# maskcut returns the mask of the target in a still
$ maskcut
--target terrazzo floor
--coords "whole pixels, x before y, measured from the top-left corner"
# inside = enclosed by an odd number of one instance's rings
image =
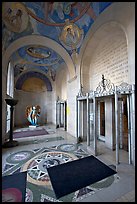
[[[61,198],[57,200],[54,194],[47,171],[43,167],[46,163],[47,166],[47,158],[52,158],[56,157],[59,163],[62,163],[87,156],[92,154],[89,147],[87,147],[86,142],[84,142],[77,144],[76,142],[76,138],[72,136],[62,129],[56,129],[53,124],[47,124],[44,126],[37,127],[40,128],[45,128],[50,134],[46,135],[24,138],[19,138],[15,140],[19,142],[19,146],[14,147],[10,148],[2,148],[2,170],[3,176],[11,174],[15,172],[27,170],[28,174],[27,179],[26,202],[135,202],[135,167],[128,164],[128,152],[120,149],[120,164],[118,165],[115,164],[115,151],[111,151],[110,149],[106,148],[104,142],[98,141],[97,145],[97,149],[98,153],[97,158],[104,162],[106,164],[113,168],[116,168],[117,174],[103,180],[92,185],[86,187],[68,195]],[[24,128],[26,127],[14,130],[15,131],[19,131],[28,130],[28,128]],[[39,160],[44,165],[40,165]],[[46,182],[42,182],[44,178]],[[35,165],[35,171],[33,170]]]

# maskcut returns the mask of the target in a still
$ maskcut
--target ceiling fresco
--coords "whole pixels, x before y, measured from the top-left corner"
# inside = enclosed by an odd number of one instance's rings
[[[7,49],[10,44],[17,39],[31,34],[44,36],[51,39],[55,41],[65,49],[71,58],[74,52],[79,54],[82,44],[89,30],[98,17],[112,2],[3,2],[2,7],[2,48],[3,52]],[[65,63],[59,54],[50,48],[47,47],[37,46],[35,44],[27,46],[21,48],[14,53],[11,58],[14,62],[15,68],[15,77],[22,73],[25,69],[38,69],[46,73],[50,70],[53,76],[53,82],[55,79],[55,71],[59,68],[61,64]]]
[[[61,56],[54,51],[50,48],[39,46],[33,45],[29,46],[31,45],[28,46],[25,46],[17,50],[11,57],[12,61],[14,61],[15,62],[14,67],[15,68],[14,71],[15,77],[20,73],[23,71],[33,69],[37,69],[47,73],[51,70],[53,75],[53,69],[56,73],[56,69],[60,66],[65,63]]]
[[[39,72],[33,71],[28,71],[30,72],[26,72],[22,74],[21,75],[17,80],[15,86],[16,89],[21,90],[22,90],[22,88],[26,80],[31,79],[33,78],[33,82],[34,82],[34,78],[36,80],[35,78],[41,79],[45,84],[46,88],[47,86],[47,91],[52,91],[52,85],[49,79],[44,75]]]

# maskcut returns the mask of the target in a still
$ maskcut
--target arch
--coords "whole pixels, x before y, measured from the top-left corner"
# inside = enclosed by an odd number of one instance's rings
[[[15,87],[17,89],[21,90],[22,88],[22,84],[23,86],[24,81],[31,77],[34,77],[42,79],[44,81],[47,88],[47,91],[52,91],[52,86],[50,80],[43,74],[39,72],[33,71],[29,71],[27,72],[26,72],[19,77],[16,82]]]
[[[87,47],[85,48],[85,52],[84,52],[82,60],[83,60],[83,64],[84,62],[85,54],[86,52],[86,56],[88,52],[90,55],[90,62],[92,58],[91,52],[92,53],[94,53],[95,48],[99,45],[100,41],[106,37],[107,36],[109,36],[114,33],[117,34],[115,33],[121,32],[126,36],[124,31],[123,30],[123,29],[120,24],[114,21],[110,21],[112,22],[108,22],[99,27],[89,41]],[[90,49],[90,53],[89,51]],[[84,70],[85,72],[85,69]]]
[[[11,55],[17,50],[22,47],[28,45],[32,45],[32,44],[44,46],[48,47],[52,49],[58,53],[64,60],[67,66],[69,74],[69,79],[71,80],[76,78],[75,67],[75,66],[71,58],[65,49],[60,45],[56,42],[55,41],[43,36],[37,35],[29,35],[24,37],[23,37],[16,40],[12,43],[9,46],[6,50],[3,56],[3,67],[7,72],[7,65]]]
[[[123,31],[124,35],[125,35],[128,47],[128,52],[129,66],[132,67],[133,72],[132,70],[129,74],[129,78],[130,78],[129,82],[133,80],[135,75],[135,69],[133,61],[134,56],[129,54],[130,52],[132,53],[135,48],[134,44],[135,44],[134,24],[135,20],[134,18],[135,12],[134,13],[135,8],[134,3],[132,5],[129,1],[124,4],[120,4],[120,2],[114,2],[113,4],[109,6],[106,11],[101,13],[96,20],[89,31],[81,47],[81,48],[79,56],[79,62],[78,66],[79,68],[80,82],[79,86],[81,86],[82,82],[82,71],[86,71],[85,64],[90,64],[90,59],[94,50],[99,42],[110,30],[109,26],[114,26],[114,25],[122,31]],[[89,58],[87,59],[86,57],[89,53]],[[129,25],[130,23],[132,26],[131,28]],[[104,29],[105,27],[109,29]],[[114,12],[117,11],[117,13]]]
[[[97,68],[99,67],[98,74],[102,71],[103,72],[102,75],[104,72],[108,72],[108,68],[106,70],[106,67],[109,67],[109,64],[105,64],[108,63],[110,63],[111,60],[106,62],[106,60],[103,60],[103,54],[101,54],[103,51],[104,55],[106,55],[107,52],[106,49],[107,44],[111,45],[110,42],[112,43],[112,47],[114,43],[112,42],[116,41],[115,38],[116,36],[116,39],[121,38],[122,35],[123,37],[122,43],[124,39],[124,41],[127,45],[127,39],[125,33],[121,27],[117,22],[112,21],[104,24],[95,32],[93,36],[89,41],[88,45],[85,50],[86,52],[84,53],[87,53],[83,55],[83,58],[81,70],[81,82],[83,86],[84,90],[88,91],[88,90],[90,87],[91,82],[91,78],[89,78],[93,73],[91,75],[91,66],[96,64],[92,61],[96,61],[98,59],[97,63],[105,63],[101,65],[103,66],[99,66],[102,64],[99,64]],[[97,54],[96,58],[93,57],[95,56],[97,49],[100,57],[99,59]],[[94,82],[95,80],[97,81],[98,76],[94,76]],[[98,51],[100,50],[99,47],[101,47],[102,51],[102,52]],[[108,73],[106,74],[111,75],[112,78],[112,74]],[[118,45],[121,47],[121,44]],[[102,62],[99,60],[102,59]],[[102,44],[103,45],[105,46],[102,47]],[[105,47],[104,51],[103,48],[104,47]],[[94,69],[94,65],[92,68]],[[109,48],[110,50],[112,49],[110,48]],[[89,53],[89,55],[86,54]],[[117,78],[117,77],[118,76],[114,77]],[[106,58],[107,60],[107,55]],[[92,83],[93,85],[93,80]],[[89,72],[90,70],[90,74]]]

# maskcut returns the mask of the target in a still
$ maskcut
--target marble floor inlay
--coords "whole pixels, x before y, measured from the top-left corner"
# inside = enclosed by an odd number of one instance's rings
[[[19,146],[12,148],[3,148],[2,163],[2,175],[9,175],[21,171],[27,171],[26,201],[27,202],[92,202],[96,197],[96,201],[103,201],[109,194],[102,197],[103,192],[115,189],[115,185],[119,189],[119,193],[111,197],[113,201],[120,199],[120,191],[122,196],[124,191],[123,189],[119,187],[122,182],[125,175],[117,167],[118,173],[93,184],[78,190],[59,199],[56,199],[48,174],[47,169],[48,168],[55,165],[59,165],[73,160],[82,158],[92,154],[89,152],[85,143],[76,143],[76,139],[70,135],[65,131],[58,129],[57,131],[53,125],[49,125],[44,127],[46,128],[44,129],[54,131],[54,135],[49,133],[48,138],[44,136],[35,137],[29,138],[18,139]],[[103,153],[98,156],[101,161],[107,162],[110,168],[116,169],[113,156],[113,151],[107,152],[105,148]],[[131,165],[131,179],[133,187],[132,192],[134,188],[134,169]],[[101,146],[101,151],[105,147]],[[59,136],[64,139],[58,139]],[[110,155],[112,159],[110,162]],[[107,197],[105,201],[107,202]],[[130,179],[129,177],[126,179]],[[133,201],[133,194],[132,199]]]

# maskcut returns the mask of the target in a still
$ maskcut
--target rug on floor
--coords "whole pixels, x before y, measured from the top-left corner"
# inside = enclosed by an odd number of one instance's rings
[[[82,188],[97,182],[105,178],[117,173],[117,172],[112,169],[92,155],[87,157],[80,159],[72,161],[58,165],[50,166],[47,170],[50,177],[51,183],[56,195],[57,199],[61,197],[71,193]]]
[[[25,137],[38,136],[50,134],[44,129],[40,129],[42,130],[31,130],[25,131],[13,132],[13,138],[21,138]]]
[[[21,172],[10,175],[4,176],[2,178],[2,202],[25,202],[26,194],[26,189],[27,175],[27,171],[23,172]]]

